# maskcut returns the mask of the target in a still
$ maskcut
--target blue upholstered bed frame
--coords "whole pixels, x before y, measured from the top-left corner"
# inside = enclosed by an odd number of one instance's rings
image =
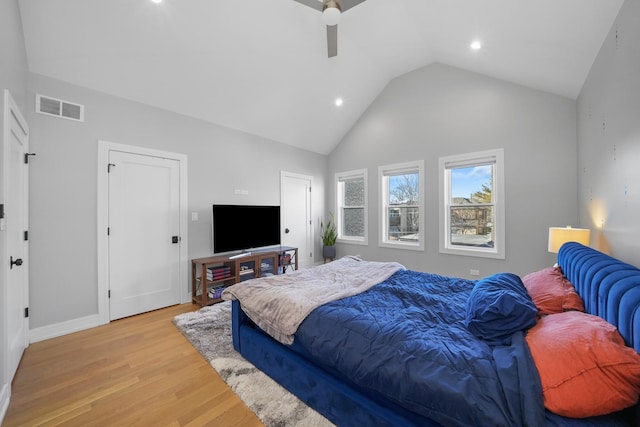
[[[640,353],[640,270],[633,266],[590,248],[577,243],[568,243],[562,246],[558,254],[558,262],[567,278],[572,282],[583,299],[585,306],[585,310],[606,320],[617,327],[628,346],[634,347],[636,351]]]
[[[341,427],[382,426],[438,426],[434,422],[418,416],[390,402],[378,400],[365,391],[357,389],[325,371],[271,338],[255,326],[242,311],[238,301],[233,301],[232,306],[233,347],[257,367],[310,406]],[[568,243],[562,246],[558,255],[558,263],[584,300],[586,311],[599,316],[617,326],[626,343],[640,353],[640,270],[600,252],[576,243]]]

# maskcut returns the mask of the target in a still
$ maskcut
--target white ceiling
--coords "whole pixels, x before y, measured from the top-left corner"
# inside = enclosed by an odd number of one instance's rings
[[[343,14],[338,31],[338,57],[327,59],[326,31],[319,12],[292,0],[165,0],[159,5],[147,0],[19,0],[30,71],[117,96],[180,113],[323,154],[330,153],[391,79],[423,66],[438,62],[576,99],[594,59],[624,0],[368,0]],[[483,42],[481,51],[472,51],[468,46],[475,37]],[[336,97],[344,98],[344,105],[338,108],[333,104]]]

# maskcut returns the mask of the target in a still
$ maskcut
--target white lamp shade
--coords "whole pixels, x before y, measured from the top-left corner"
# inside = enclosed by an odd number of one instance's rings
[[[340,20],[341,14],[341,10],[336,7],[326,7],[323,12],[323,17],[324,23],[328,26],[333,26],[338,24]]]
[[[567,227],[549,227],[548,252],[557,253],[562,245],[567,242],[577,242],[582,244],[588,246],[590,241],[590,230],[588,229],[573,228],[569,226]]]

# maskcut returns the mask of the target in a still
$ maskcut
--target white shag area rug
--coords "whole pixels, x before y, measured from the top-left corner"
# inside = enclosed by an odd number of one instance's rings
[[[175,317],[173,321],[176,326],[211,365],[231,388],[267,427],[330,427],[334,425],[281,386],[245,359],[233,349],[231,331],[231,303],[226,301],[214,305],[205,307],[195,312],[184,313]]]

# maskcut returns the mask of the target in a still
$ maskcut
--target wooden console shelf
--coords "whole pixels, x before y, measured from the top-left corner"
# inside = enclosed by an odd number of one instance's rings
[[[222,301],[220,296],[224,288],[243,281],[256,278],[286,273],[287,269],[293,268],[298,270],[298,249],[293,247],[281,246],[254,250],[245,254],[227,255],[221,255],[202,258],[192,259],[192,301],[202,306],[214,304]]]

